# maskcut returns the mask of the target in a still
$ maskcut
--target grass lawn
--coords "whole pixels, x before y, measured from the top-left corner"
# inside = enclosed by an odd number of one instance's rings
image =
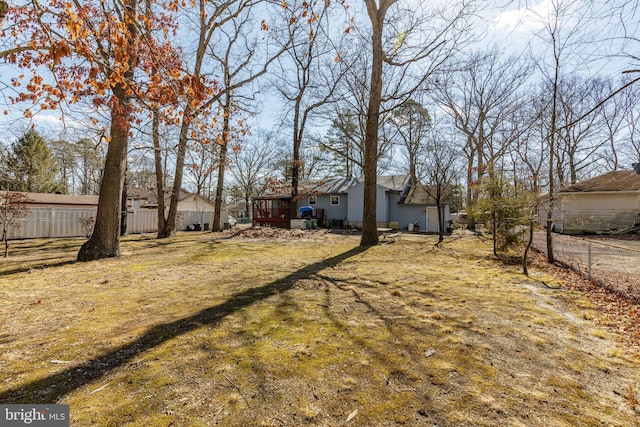
[[[327,234],[321,231],[300,239],[240,239],[214,233],[188,233],[165,241],[133,235],[122,242],[123,257],[85,263],[74,263],[81,240],[37,240],[14,243],[9,258],[0,260],[0,403],[69,403],[72,425],[134,426],[340,426],[640,426],[640,361],[627,350],[613,330],[601,325],[599,312],[585,298],[563,286],[562,280],[534,270],[531,278],[520,275],[520,266],[509,267],[491,258],[491,243],[471,236],[449,238],[442,248],[434,248],[435,238],[422,236],[366,249],[358,247],[359,237]]]

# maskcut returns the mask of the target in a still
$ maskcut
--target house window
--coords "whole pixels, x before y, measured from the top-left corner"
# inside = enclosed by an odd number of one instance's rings
[[[330,204],[333,206],[337,206],[340,205],[340,196],[331,196],[330,200]]]
[[[309,196],[308,202],[309,200],[309,205],[317,205],[317,196]]]

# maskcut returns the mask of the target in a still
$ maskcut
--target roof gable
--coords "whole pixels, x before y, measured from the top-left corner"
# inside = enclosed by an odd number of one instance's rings
[[[29,199],[28,205],[66,205],[89,206],[97,206],[99,198],[98,196],[88,195],[73,195],[67,194],[43,193],[19,192],[26,195]]]
[[[559,193],[575,193],[598,192],[621,192],[640,191],[640,175],[633,171],[614,171],[592,178],[559,190]]]
[[[411,179],[410,175],[395,175],[391,176],[377,176],[377,184],[391,191],[401,191],[410,183]]]
[[[406,198],[400,202],[403,204],[435,204],[436,202],[434,195],[438,193],[435,185],[422,185],[420,186],[412,186]],[[450,202],[452,195],[452,187],[449,185],[444,185],[441,190],[441,203],[445,204]]]
[[[127,191],[127,198],[130,199],[146,200],[148,205],[156,206],[158,203],[156,188],[147,189],[137,188],[129,188]],[[181,189],[178,196],[178,201],[182,201],[189,198],[194,197],[199,198],[211,203],[209,200],[204,197],[183,189]],[[172,189],[165,189],[163,192],[164,200],[169,201],[172,193]]]

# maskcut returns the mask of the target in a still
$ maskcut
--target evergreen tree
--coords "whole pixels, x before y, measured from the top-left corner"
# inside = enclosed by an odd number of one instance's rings
[[[33,129],[30,129],[12,145],[12,150],[8,155],[6,161],[6,175],[3,185],[9,190],[25,192],[38,192],[47,193],[56,191],[57,187],[56,182],[56,173],[52,156],[46,140]]]
[[[525,190],[521,183],[513,183],[513,179],[494,169],[493,165],[490,165],[488,173],[478,186],[479,198],[476,204],[468,210],[469,215],[475,219],[477,223],[484,223],[490,227],[493,243],[493,252],[496,257],[500,253],[507,254],[510,250],[524,242],[525,238],[525,228],[531,220],[531,207],[533,203],[533,195]]]

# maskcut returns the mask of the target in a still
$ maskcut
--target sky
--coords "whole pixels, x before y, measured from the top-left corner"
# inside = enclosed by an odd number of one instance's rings
[[[510,2],[509,7],[487,9],[483,20],[487,25],[486,31],[481,31],[486,35],[479,47],[495,44],[504,48],[505,52],[515,54],[527,54],[533,49],[535,55],[544,55],[544,47],[535,43],[533,48],[529,47],[532,40],[538,40],[531,36],[542,29],[551,6],[557,0],[521,1]],[[18,107],[7,104],[7,93],[11,94],[11,87],[0,86],[2,92],[0,98],[0,143],[12,143],[32,122],[43,135],[49,138],[58,138],[64,130],[67,139],[72,139],[85,128],[79,121],[67,115],[63,126],[58,112],[43,111],[37,114],[31,122],[22,118],[22,110]],[[614,60],[604,55],[605,47],[612,47],[616,44],[610,41],[606,44],[595,45],[602,53],[596,59],[593,55],[577,67],[589,63],[596,72],[617,75],[624,69],[629,68],[629,62],[623,59]],[[264,104],[256,121],[260,127],[272,127],[277,125],[281,109],[275,102]],[[5,63],[0,63],[0,82],[8,82],[11,75],[17,71]],[[606,26],[606,31],[616,31],[615,20]],[[635,36],[638,24],[634,23],[632,28],[626,27]],[[604,2],[612,8],[622,2]],[[562,23],[568,27],[575,25],[570,19]],[[628,16],[630,21],[640,21],[632,16]],[[600,36],[603,32],[598,30],[594,35]],[[9,115],[1,114],[8,109]],[[496,5],[501,2],[495,0]],[[267,98],[274,98],[271,94]]]

